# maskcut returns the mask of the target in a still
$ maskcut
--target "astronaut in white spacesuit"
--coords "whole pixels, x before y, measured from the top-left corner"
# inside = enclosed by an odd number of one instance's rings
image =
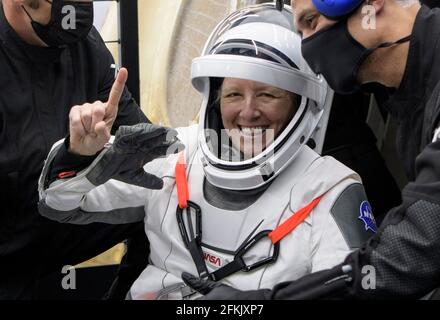
[[[180,275],[185,272],[245,290],[271,288],[278,283],[299,278],[306,274],[331,267],[341,262],[351,250],[356,248],[377,230],[359,176],[333,158],[320,156],[313,150],[322,147],[323,113],[332,104],[332,93],[324,80],[311,72],[301,56],[301,38],[293,31],[291,10],[287,5],[281,13],[270,3],[236,11],[217,26],[208,41],[201,56],[193,60],[192,83],[203,96],[199,125],[174,130],[146,124],[121,128],[109,142],[108,128],[112,121],[108,110],[95,111],[93,105],[72,112],[70,138],[55,145],[49,155],[40,180],[40,213],[49,218],[63,222],[82,224],[95,222],[127,223],[144,219],[146,232],[151,246],[150,263],[130,289],[131,299],[181,299],[198,297],[183,282]],[[126,75],[119,75],[114,88],[123,83]]]

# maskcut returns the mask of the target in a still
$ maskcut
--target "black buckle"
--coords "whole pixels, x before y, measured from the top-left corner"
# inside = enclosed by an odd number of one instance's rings
[[[211,274],[212,278],[216,281],[220,280],[239,271],[249,272],[276,261],[279,255],[280,246],[279,242],[275,243],[273,253],[272,255],[253,264],[247,265],[243,258],[245,254],[249,251],[262,239],[268,236],[273,230],[264,230],[257,234],[253,237],[241,245],[237,250],[234,255],[234,260],[229,263]]]
[[[188,204],[187,208],[183,209],[178,206],[176,212],[176,216],[181,235],[184,242],[187,248],[189,248],[189,244],[193,241],[200,245],[201,243],[202,232],[201,229],[201,209],[195,202],[189,201],[186,203]],[[195,210],[195,216],[196,220],[195,225],[195,233],[192,225],[191,212],[189,212],[190,208]],[[184,210],[188,213],[189,235],[188,233],[183,216]]]
[[[257,242],[263,238],[268,236],[273,230],[264,230],[259,233],[241,246],[237,251],[234,259],[240,259],[245,267],[241,270],[247,272],[248,272],[256,269],[266,264],[272,263],[276,261],[279,255],[279,250],[280,246],[278,242],[274,244],[274,248],[272,256],[270,256],[251,265],[247,265],[244,261],[243,257]]]
[[[190,253],[194,263],[201,278],[211,278],[209,273],[204,259],[204,255],[201,247],[202,231],[202,227],[201,225],[202,221],[201,208],[195,203],[191,201],[187,201],[187,208],[183,209],[177,206],[176,212],[176,216],[181,235],[184,243]],[[195,210],[195,229],[194,231],[191,215],[191,209]],[[187,214],[187,226],[183,216],[185,211]]]

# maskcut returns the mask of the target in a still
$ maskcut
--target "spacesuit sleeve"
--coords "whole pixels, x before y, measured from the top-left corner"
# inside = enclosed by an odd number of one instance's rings
[[[371,208],[368,203],[363,186],[359,183],[352,183],[351,179],[348,179],[332,190],[321,200],[320,206],[317,207],[312,216],[312,272],[316,272],[322,270],[330,268],[342,262],[351,251],[357,248],[377,231]]]
[[[110,141],[91,164],[71,178],[65,179],[59,179],[53,182],[50,179],[51,165],[64,143],[64,139],[54,145],[48,156],[39,180],[39,193],[40,197],[39,206],[40,214],[52,220],[65,223],[78,224],[87,224],[97,222],[112,224],[121,224],[142,221],[145,215],[145,207],[151,196],[151,190],[112,179],[103,184],[96,186],[88,179],[88,175],[109,149],[114,137]],[[175,179],[172,176],[178,155],[174,154],[164,158],[158,158],[146,164],[143,169],[164,179]],[[197,125],[177,129],[179,140],[186,145],[185,154],[192,155],[197,149]]]
[[[62,148],[63,141],[59,141],[52,149],[46,161],[39,183],[39,188],[40,200],[38,205],[40,214],[52,220],[64,223],[79,224],[87,224],[97,222],[112,224],[120,224],[131,223],[143,220],[145,213],[144,207],[147,200],[149,190],[114,180],[110,180],[102,185],[96,186],[87,179],[87,175],[109,148],[105,148],[93,162],[92,164],[72,178],[68,179],[60,179],[50,183],[49,180],[49,173],[51,164],[58,152]]]

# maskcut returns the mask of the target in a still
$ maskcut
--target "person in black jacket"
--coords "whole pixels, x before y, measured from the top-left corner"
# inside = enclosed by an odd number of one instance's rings
[[[37,286],[42,277],[52,272],[58,274],[61,283],[63,266],[76,264],[93,257],[130,237],[128,255],[136,260],[136,266],[124,265],[119,284],[114,287],[114,297],[124,297],[132,283],[146,264],[145,255],[148,245],[141,223],[114,226],[102,224],[78,226],[56,223],[43,218],[37,211],[38,196],[37,183],[45,158],[54,142],[65,137],[68,132],[70,107],[96,101],[107,101],[116,73],[116,67],[113,59],[96,29],[92,28],[93,18],[93,4],[91,0],[70,1],[64,10],[63,0],[1,0],[0,5],[0,214],[0,299],[29,299],[38,297]],[[126,88],[120,100],[115,130],[122,124],[131,125],[148,121]],[[131,249],[136,247],[142,255],[138,256]],[[74,14],[76,19],[70,19],[69,14]]]
[[[440,192],[440,59],[440,10],[422,6],[416,1],[411,1],[387,0],[354,1],[351,9],[332,16],[331,10],[317,9],[325,1],[315,0],[293,0],[292,4],[295,10],[296,25],[303,36],[303,55],[315,72],[323,74],[333,89],[340,93],[349,93],[362,88],[362,83],[377,82],[397,90],[386,103],[385,107],[398,122],[397,145],[409,182],[402,191],[402,205],[390,210],[378,231],[362,248],[349,255],[343,263],[329,270],[319,272],[292,282],[282,283],[272,289],[242,292],[220,284],[204,281],[186,274],[182,276],[189,285],[206,294],[206,299],[294,299],[339,298],[371,299],[390,298],[421,298],[440,285]],[[367,27],[374,16],[375,28]],[[375,14],[365,19],[367,11]]]

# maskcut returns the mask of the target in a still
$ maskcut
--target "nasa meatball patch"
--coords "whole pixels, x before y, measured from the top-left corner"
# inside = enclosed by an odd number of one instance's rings
[[[376,233],[377,231],[376,223],[372,212],[371,206],[368,201],[363,201],[360,206],[360,214],[358,218],[364,223],[365,227],[365,231],[371,230],[372,232]]]

